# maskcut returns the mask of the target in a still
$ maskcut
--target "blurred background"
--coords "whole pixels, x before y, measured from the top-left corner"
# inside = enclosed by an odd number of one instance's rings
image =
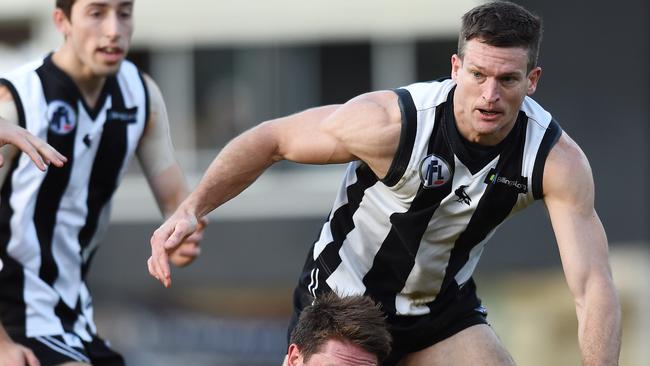
[[[440,1],[339,0],[319,1],[275,0],[263,1],[199,0],[170,1],[136,0],[135,15],[136,28],[130,58],[158,81],[167,102],[177,154],[192,186],[196,183],[212,159],[229,139],[260,122],[321,104],[341,103],[358,94],[372,90],[395,87],[448,75],[450,57],[455,51],[461,14],[482,1],[470,0]],[[132,365],[187,365],[200,366],[279,365],[286,350],[285,332],[291,309],[291,293],[306,254],[331,206],[343,166],[314,167],[280,163],[270,169],[247,192],[211,214],[201,257],[192,267],[173,271],[173,288],[166,290],[148,276],[149,236],[162,221],[137,164],[133,165],[115,197],[112,227],[94,261],[90,277],[100,334],[111,341]],[[548,2],[540,0],[515,1],[544,17],[545,29],[540,61],[544,73],[535,97],[581,146],[590,159],[596,184],[596,205],[609,237],[613,270],[623,307],[624,332],[621,365],[647,365],[650,358],[650,247],[648,175],[650,164],[648,109],[650,102],[650,6],[646,0]],[[520,365],[579,365],[575,311],[563,275],[552,231],[543,204],[538,204],[505,224],[487,247],[475,276],[495,329]],[[62,42],[50,19],[54,1],[32,0],[7,0],[0,2],[0,73],[48,52]]]

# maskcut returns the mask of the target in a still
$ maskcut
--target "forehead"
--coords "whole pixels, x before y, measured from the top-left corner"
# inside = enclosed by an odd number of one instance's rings
[[[377,360],[376,356],[353,344],[336,340],[330,340],[322,347],[321,351],[311,356],[306,366],[377,366]]]
[[[90,6],[100,6],[113,7],[132,6],[135,0],[76,0],[73,5],[73,7],[84,8]]]
[[[492,46],[482,42],[478,39],[472,39],[465,44],[463,59],[463,63],[470,67],[475,67],[501,73],[508,72],[515,72],[519,71],[526,72],[529,58],[528,49],[523,47],[500,47]]]

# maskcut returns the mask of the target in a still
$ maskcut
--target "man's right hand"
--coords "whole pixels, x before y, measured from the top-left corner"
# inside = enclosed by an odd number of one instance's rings
[[[32,351],[25,347],[10,340],[0,341],[0,366],[40,366],[40,363]]]
[[[147,262],[150,274],[161,282],[167,289],[171,284],[171,279],[169,261],[170,255],[184,242],[193,234],[198,231],[202,231],[205,224],[204,220],[197,219],[196,216],[184,210],[182,204],[172,216],[167,219],[153,234],[150,241],[152,253]]]

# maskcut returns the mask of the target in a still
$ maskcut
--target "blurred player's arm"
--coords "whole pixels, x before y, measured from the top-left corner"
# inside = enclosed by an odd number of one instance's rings
[[[151,236],[152,256],[148,263],[151,274],[168,287],[170,283],[165,249],[174,247],[187,235],[193,232],[197,220],[237,195],[256,180],[267,168],[276,162],[283,160],[309,164],[345,163],[354,160],[363,160],[380,178],[386,175],[398,146],[401,126],[401,116],[395,92],[383,91],[361,95],[342,105],[334,105],[314,108],[285,117],[264,122],[240,135],[227,144],[213,161],[196,188],[173,215]]]
[[[145,74],[144,78],[149,92],[150,116],[146,127],[136,152],[137,156],[159,208],[164,218],[168,218],[187,195],[189,191],[183,172],[175,157],[173,146],[170,135],[169,121],[164,101],[160,90],[154,81]],[[204,218],[197,222],[197,229],[192,236],[187,237],[179,248],[170,252],[170,259],[176,266],[183,266],[192,262],[200,253],[199,243],[203,235],[203,229],[206,223]]]
[[[0,83],[0,185],[2,184],[9,168],[5,162],[10,162],[20,150],[26,153],[40,170],[44,171],[50,163],[60,168],[68,160],[43,140],[34,136],[19,125],[17,109],[12,95],[8,88],[4,85]]]
[[[3,162],[10,162],[21,149],[27,154],[42,171],[51,163],[57,166],[62,166],[66,159],[53,148],[42,140],[35,137],[18,125],[18,113],[12,96],[6,86],[0,84],[0,147],[0,187],[4,184],[10,165]],[[31,350],[13,341],[6,332],[2,324],[0,324],[0,365],[18,365],[39,366],[40,364]]]
[[[0,324],[0,366],[40,366],[40,363],[31,350],[19,344],[13,342],[4,329]]]
[[[557,241],[567,282],[574,298],[578,323],[578,335],[583,365],[617,365],[620,350],[621,314],[617,292],[614,286],[608,256],[608,243],[604,229],[594,207],[594,184],[590,167],[584,154],[573,140],[564,134],[549,154],[545,165],[543,182],[544,200],[548,210]]]

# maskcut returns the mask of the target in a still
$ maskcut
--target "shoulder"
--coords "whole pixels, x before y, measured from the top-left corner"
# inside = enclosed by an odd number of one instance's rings
[[[400,103],[405,104],[412,103],[417,110],[421,110],[431,108],[441,104],[447,100],[449,93],[456,85],[452,79],[445,79],[427,82],[418,82],[396,89],[396,92],[400,93]],[[405,95],[401,94],[404,91],[409,92]]]
[[[567,201],[574,201],[578,202],[583,200],[592,201],[594,188],[592,173],[588,160],[585,154],[575,141],[564,132],[558,141],[551,150],[548,155],[544,171],[544,200],[559,199]]]

